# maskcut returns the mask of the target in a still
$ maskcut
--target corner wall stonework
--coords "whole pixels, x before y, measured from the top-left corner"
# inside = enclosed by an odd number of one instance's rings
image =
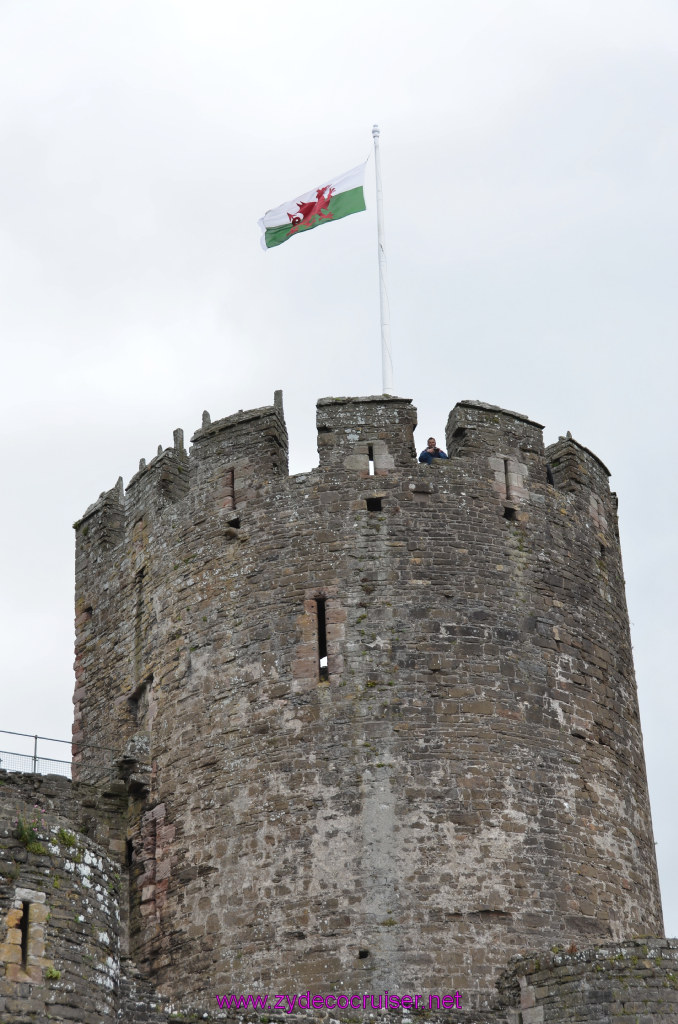
[[[189,489],[170,493],[144,469],[125,497],[114,488],[77,523],[78,776],[97,785],[121,771],[128,783],[131,897],[130,951],[142,974],[157,983],[161,997],[212,1012],[213,992],[440,991],[443,981],[464,993],[467,1007],[494,1007],[498,974],[511,956],[525,949],[611,941],[663,930],[613,495],[601,462],[569,438],[550,472],[539,425],[520,415],[472,401],[458,404],[448,422],[449,461],[418,465],[411,437],[417,416],[408,399],[322,399],[318,408],[320,466],[288,478],[282,403],[203,425],[187,458]],[[328,679],[318,671],[317,599],[325,600]]]
[[[565,1024],[586,1022],[612,1024],[627,1024],[638,1021],[650,1024],[675,1024],[678,1020],[678,941],[645,936],[636,940],[586,949],[541,953],[514,960],[502,980],[501,986],[505,997],[509,1024]]]
[[[101,794],[86,786],[73,787],[67,779],[0,772],[0,1020],[9,1022],[77,1021],[81,1024],[99,1024],[117,1019],[121,936],[120,894],[126,891],[120,859],[123,849],[120,793]],[[28,838],[20,838],[17,828],[18,817],[32,830]]]

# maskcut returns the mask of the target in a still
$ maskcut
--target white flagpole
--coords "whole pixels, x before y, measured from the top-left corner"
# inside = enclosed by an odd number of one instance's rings
[[[383,201],[379,144],[380,129],[377,125],[373,125],[372,132],[374,140],[376,181],[378,246],[381,329],[382,357],[382,392],[389,395],[394,394],[393,383],[393,373],[390,338],[390,318],[386,278],[386,265],[383,208]]]

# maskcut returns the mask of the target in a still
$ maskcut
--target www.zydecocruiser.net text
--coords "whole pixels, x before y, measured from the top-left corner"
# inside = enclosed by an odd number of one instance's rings
[[[297,1010],[314,1008],[318,1009],[393,1010],[406,1009],[423,1010],[462,1009],[462,997],[459,991],[441,995],[432,994],[427,997],[420,994],[411,994],[396,995],[387,991],[377,994],[313,994],[309,991],[300,995],[279,994],[275,995],[234,994],[216,995],[216,1000],[220,1009],[252,1009],[284,1012],[290,1014]]]

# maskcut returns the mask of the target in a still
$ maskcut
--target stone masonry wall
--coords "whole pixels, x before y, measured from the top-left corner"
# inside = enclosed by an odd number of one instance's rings
[[[511,956],[526,949],[622,940],[643,933],[662,934],[662,923],[615,510],[603,463],[570,437],[544,452],[541,427],[524,416],[475,402],[462,402],[451,412],[447,432],[450,460],[420,466],[412,446],[416,412],[406,398],[324,399],[318,404],[319,468],[290,478],[287,474],[287,436],[279,395],[274,405],[212,422],[206,414],[186,456],[182,437],[138,472],[124,495],[120,484],[99,499],[76,525],[76,711],[74,768],[80,780],[100,784],[121,774],[127,784],[131,873],[130,952],[141,972],[156,982],[162,998],[212,1013],[214,992],[463,991],[467,1008],[496,1005],[496,977]]]
[[[0,1021],[16,1024],[76,1021],[80,1024],[100,1024],[117,1019],[121,928],[121,892],[127,894],[121,861],[125,849],[120,792],[99,793],[87,785],[75,786],[61,777],[8,774],[0,771]]]
[[[678,940],[646,938],[619,944],[612,944],[579,951],[573,946],[568,951],[558,950],[515,960],[502,980],[507,1001],[517,1009],[507,1011],[510,1024],[650,1024],[675,1024],[678,1020]]]
[[[498,1005],[492,1010],[468,1011],[462,1008],[440,1013],[424,1007],[423,1011],[367,1012],[363,1009],[299,1011],[291,1014],[281,1010],[264,1013],[215,1009],[209,1014],[195,1014],[211,1024],[218,1022],[266,1019],[269,1023],[306,1024],[347,1017],[354,1021],[370,1021],[377,1017],[384,1024],[402,1024],[403,1020],[422,1020],[429,1024],[588,1024],[676,1024],[678,1020],[678,940],[645,937],[641,939],[578,950],[573,943],[567,951],[556,946],[540,953],[514,959],[500,978]],[[124,1019],[132,1024],[170,1024],[173,1020],[190,1018],[192,1014],[157,1002],[138,980],[128,979],[123,982]]]

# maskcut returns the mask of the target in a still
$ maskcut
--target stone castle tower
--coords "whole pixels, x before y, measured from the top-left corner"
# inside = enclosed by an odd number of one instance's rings
[[[476,402],[459,402],[446,424],[447,461],[418,465],[413,441],[416,413],[409,400],[385,397],[324,399],[317,404],[319,468],[290,478],[281,394],[272,405],[212,422],[206,413],[187,455],[181,433],[128,483],[102,495],[77,524],[74,778],[104,789],[118,774],[126,781],[126,863],[129,876],[129,953],[139,969],[165,998],[212,1009],[213,992],[352,992],[461,990],[469,1008],[494,1006],[498,976],[511,956],[529,949],[580,948],[663,931],[614,497],[602,461],[568,435],[544,451],[541,426],[521,415]]]
[[[403,1024],[393,994],[419,994],[428,1024],[678,1024],[678,940],[664,939],[616,520],[616,504],[603,463],[569,436],[544,451],[541,427],[524,416],[477,402],[459,402],[446,424],[447,461],[418,465],[413,440],[416,412],[401,398],[322,399],[318,404],[319,468],[290,478],[281,394],[272,406],[201,424],[188,455],[181,433],[128,483],[106,492],[76,524],[76,669],[73,780],[0,770],[0,1024],[169,1024],[181,1020],[306,1024],[322,1018],[361,1023]],[[324,1010],[275,1011],[273,996],[308,993],[329,998]],[[231,1009],[214,994],[271,996],[266,1008]]]

